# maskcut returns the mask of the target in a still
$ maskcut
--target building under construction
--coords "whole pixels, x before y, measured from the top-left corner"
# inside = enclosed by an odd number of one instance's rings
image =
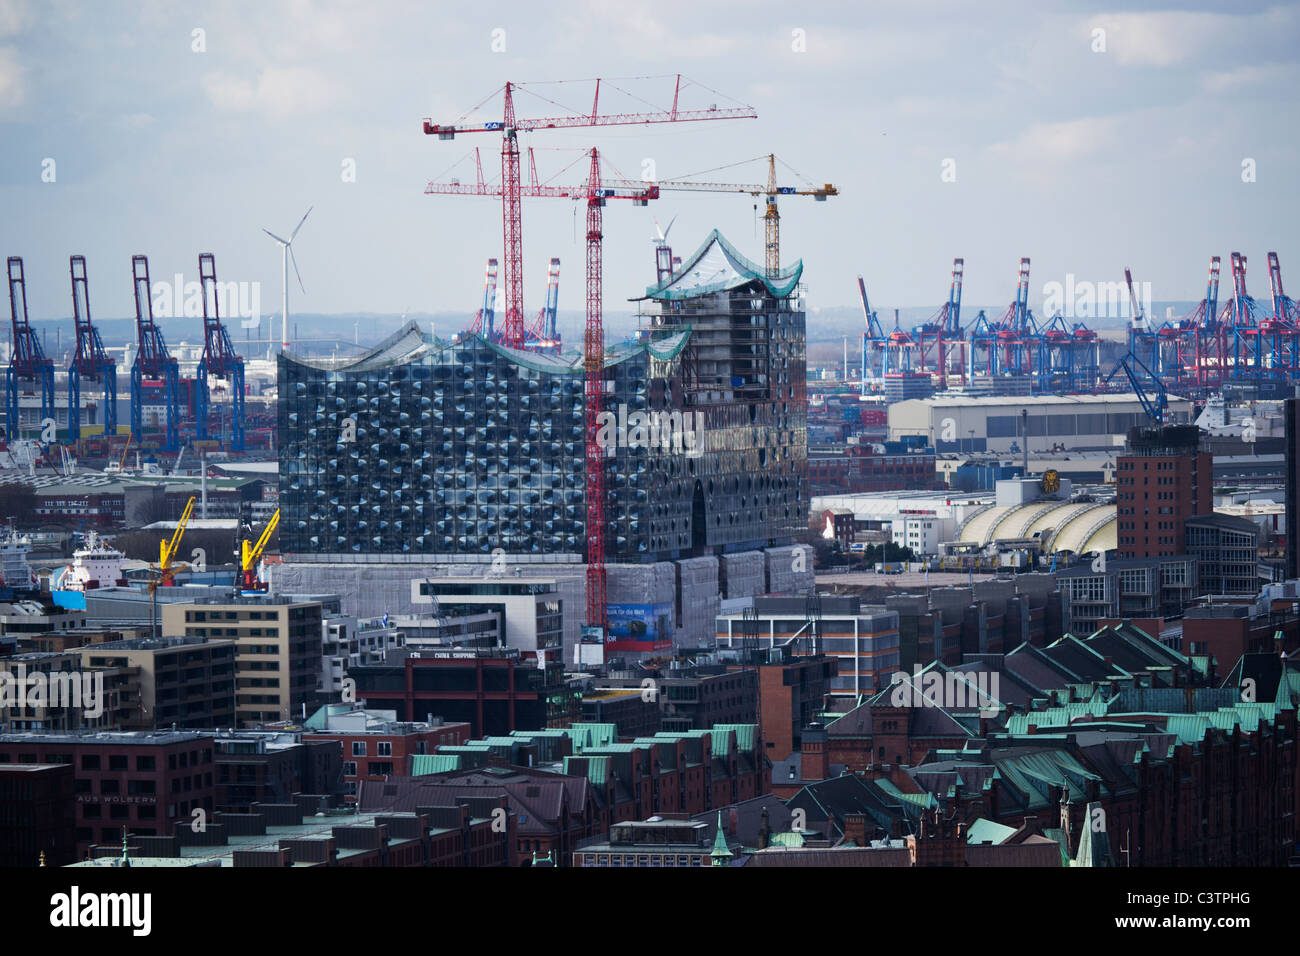
[[[411,324],[359,358],[334,363],[281,355],[279,366],[280,420],[281,589],[334,590],[354,595],[354,614],[398,613],[410,603],[411,582],[481,561],[486,573],[548,574],[565,569],[566,646],[575,640],[583,604],[586,504],[583,358],[510,348],[470,332],[452,343],[430,338]],[[605,461],[605,533],[611,642],[655,651],[678,637],[710,639],[719,599],[811,585],[811,561],[791,550],[792,535],[806,526],[805,321],[799,290],[802,262],[774,273],[749,261],[716,231],[678,267],[661,267],[657,282],[640,297],[641,328],[634,340],[605,349],[603,426],[599,435]]]

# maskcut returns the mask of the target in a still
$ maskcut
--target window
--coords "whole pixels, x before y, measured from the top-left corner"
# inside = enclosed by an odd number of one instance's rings
[[[352,746],[352,756],[366,756],[367,752],[366,741],[353,741]]]
[[[392,745],[391,741],[377,741],[377,756],[392,756]]]

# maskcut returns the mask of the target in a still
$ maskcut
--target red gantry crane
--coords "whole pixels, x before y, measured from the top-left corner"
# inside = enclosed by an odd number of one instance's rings
[[[518,133],[538,130],[747,118],[757,118],[756,112],[749,106],[719,108],[715,103],[704,109],[679,109],[684,77],[676,73],[671,107],[665,109],[620,113],[600,113],[601,82],[626,95],[632,96],[608,80],[596,79],[591,109],[586,114],[570,110],[569,115],[525,119],[516,115],[514,93],[524,90],[525,84],[507,82],[504,86],[502,119],[484,122],[467,122],[468,113],[452,124],[436,124],[426,117],[423,122],[424,133],[450,141],[458,134],[480,132],[499,132],[502,137],[501,160],[501,184],[504,256],[505,315],[503,325],[503,344],[516,348],[523,347],[526,338],[523,313],[521,197],[526,194],[522,187]],[[474,112],[496,96],[496,91],[469,112]],[[425,192],[456,192],[453,188],[431,189]],[[685,77],[688,86],[703,86]]]

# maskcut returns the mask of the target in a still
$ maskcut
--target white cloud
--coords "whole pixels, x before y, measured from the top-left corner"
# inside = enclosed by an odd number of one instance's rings
[[[1106,55],[1113,56],[1119,64],[1142,66],[1170,66],[1183,61],[1198,59],[1223,37],[1234,18],[1222,15],[1177,11],[1171,12],[1134,13],[1103,15],[1084,21],[1088,33],[1097,28],[1105,29]]]
[[[24,70],[14,50],[8,47],[0,47],[0,111],[16,108],[24,102],[26,90],[23,74]]]
[[[990,147],[990,152],[999,156],[1016,157],[1029,164],[1042,160],[1067,160],[1085,158],[1109,147],[1118,145],[1119,123],[1117,117],[1086,117],[1062,122],[1031,124],[1013,141],[997,143]]]
[[[321,73],[308,68],[294,67],[268,67],[261,72],[255,82],[220,71],[206,74],[201,82],[208,99],[216,109],[234,112],[256,112],[272,117],[280,117],[295,113],[318,112],[337,102],[330,84]]]
[[[16,35],[24,31],[33,20],[27,0],[0,0],[0,38]]]

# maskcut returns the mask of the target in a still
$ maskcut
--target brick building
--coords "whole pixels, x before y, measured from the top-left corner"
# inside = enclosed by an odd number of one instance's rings
[[[13,764],[0,761],[0,868],[31,868],[43,859],[46,866],[63,866],[75,861],[76,802],[74,796],[73,768],[69,765],[34,763]]]
[[[140,835],[169,834],[177,822],[190,822],[193,810],[215,811],[214,748],[212,738],[196,732],[175,732],[112,732],[73,734],[35,732],[0,734],[0,764],[64,764],[73,767],[76,805],[76,842],[78,858],[84,855],[92,844],[119,842],[123,826]]]
[[[1117,551],[1120,558],[1145,558],[1186,554],[1185,518],[1212,513],[1213,459],[1209,452],[1202,450],[1199,427],[1189,425],[1131,428],[1125,453],[1117,457]]]

